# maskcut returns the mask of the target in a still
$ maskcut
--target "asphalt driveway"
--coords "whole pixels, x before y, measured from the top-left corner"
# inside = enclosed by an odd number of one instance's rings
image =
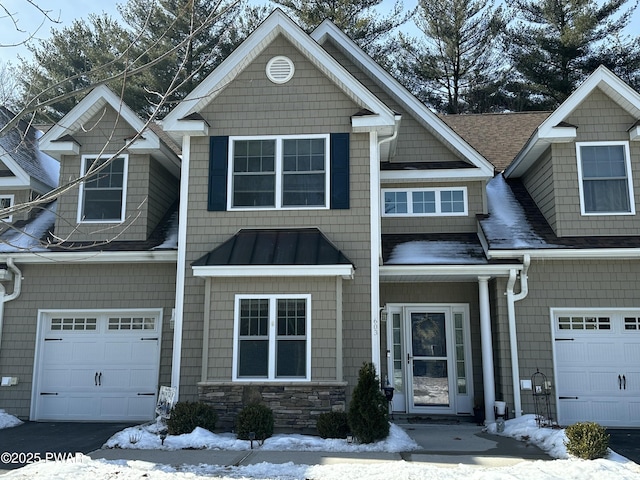
[[[27,422],[12,428],[0,429],[0,472],[19,468],[38,459],[48,459],[62,458],[80,453],[86,454],[98,449],[114,434],[131,425],[127,423],[89,423],[67,422]]]
[[[610,435],[610,448],[617,453],[640,465],[640,429],[607,429],[607,431]]]

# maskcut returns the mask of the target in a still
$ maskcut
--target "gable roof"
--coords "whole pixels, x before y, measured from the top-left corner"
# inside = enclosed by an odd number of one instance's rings
[[[567,123],[566,120],[577,107],[596,89],[600,89],[617,104],[635,118],[640,120],[640,94],[633,89],[604,66],[600,66],[544,121],[540,125],[523,148],[505,171],[505,177],[517,177],[521,175],[534,163],[551,143],[572,142],[577,136],[576,127]],[[636,122],[634,125],[630,125],[629,134],[631,140],[640,140],[640,123]]]
[[[49,129],[41,139],[41,150],[45,151],[58,159],[63,155],[78,155],[80,151],[80,144],[72,137],[74,133],[80,131],[85,123],[98,114],[107,106],[112,107],[125,122],[141,135],[127,146],[127,150],[137,153],[146,153],[151,154],[177,178],[180,174],[180,163],[179,158],[171,147],[165,143],[149,124],[141,119],[132,109],[125,104],[121,97],[117,95],[105,85],[99,85],[88,94],[68,113],[57,123]]]
[[[369,112],[365,115],[353,115],[352,122],[354,130],[366,131],[374,129],[385,135],[392,135],[396,128],[396,114],[367,89],[280,9],[275,9],[264,22],[205,79],[165,117],[163,124],[165,130],[176,136],[183,134],[198,135],[208,135],[208,126],[203,118],[198,115],[200,110],[209,103],[267,47],[277,36],[281,35],[295,46],[310,62],[337,85],[356,104]]]
[[[321,44],[328,39],[333,40],[334,45],[360,68],[371,77],[379,80],[379,85],[423,126],[442,142],[454,151],[459,153],[463,158],[467,159],[487,177],[493,177],[494,169],[490,162],[472,147],[440,118],[421,102],[368,55],[331,21],[326,20],[311,33],[311,37]]]
[[[59,162],[53,158],[42,153],[37,145],[42,133],[24,120],[20,120],[15,127],[6,132],[6,134],[0,137],[0,160],[11,172],[13,176],[4,176],[0,178],[0,186],[20,187],[31,188],[40,193],[44,193],[57,187],[59,179]],[[0,127],[5,125],[16,116],[5,107],[0,106]]]

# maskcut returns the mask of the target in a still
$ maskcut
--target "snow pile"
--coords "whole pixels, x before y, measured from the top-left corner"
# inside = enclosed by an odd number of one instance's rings
[[[35,218],[23,227],[15,230],[9,230],[3,234],[0,240],[0,252],[42,251],[46,250],[44,245],[41,241],[42,238],[54,225],[56,217],[56,200],[42,210]]]
[[[0,429],[9,428],[13,427],[24,423],[14,416],[7,413],[2,409],[0,409]]]
[[[482,228],[492,248],[538,248],[548,246],[547,242],[535,233],[520,204],[507,184],[502,174],[498,174],[488,182],[486,190],[490,217],[481,221]]]
[[[570,458],[565,445],[566,438],[564,429],[538,428],[535,415],[531,414],[506,421],[504,432],[497,434],[496,423],[491,424],[486,428],[489,433],[510,437],[522,441],[531,443],[544,451],[553,458],[562,459]]]
[[[151,449],[177,450],[184,449],[205,449],[242,451],[251,449],[250,441],[238,440],[235,434],[228,433],[216,434],[198,427],[188,434],[174,436],[168,435],[163,444],[157,432],[158,428],[156,423],[144,426],[130,427],[112,436],[105,444],[106,448]],[[389,436],[385,440],[371,444],[349,444],[343,439],[324,439],[315,436],[296,434],[278,434],[267,439],[259,449],[269,451],[288,451],[357,452],[398,452],[416,450],[419,446],[406,433],[401,427],[391,424]]]
[[[395,246],[386,264],[483,264],[487,263],[482,248],[480,244],[475,245],[463,242],[447,241],[412,241]]]

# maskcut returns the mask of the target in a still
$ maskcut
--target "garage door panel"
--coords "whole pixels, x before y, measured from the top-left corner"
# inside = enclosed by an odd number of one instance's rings
[[[617,311],[599,310],[594,313],[574,312],[558,314],[554,317],[556,336],[555,348],[556,384],[558,399],[558,420],[563,426],[582,421],[594,421],[604,426],[615,427],[640,427],[640,330],[632,330],[625,322],[626,312],[621,309]]]
[[[153,419],[158,385],[160,343],[159,320],[157,313],[152,315],[145,312],[145,316],[139,321],[131,315],[116,316],[116,328],[112,328],[113,317],[108,314],[96,315],[89,331],[85,327],[85,320],[79,320],[70,314],[68,324],[73,322],[73,328],[61,328],[53,332],[46,326],[57,327],[53,320],[64,322],[67,317],[43,317],[43,333],[40,338],[41,351],[36,378],[37,383],[34,410],[34,420],[121,421],[144,421]],[[139,332],[129,326],[136,322],[143,322]],[[143,340],[144,337],[152,337],[152,341]],[[44,341],[55,336],[55,341]]]

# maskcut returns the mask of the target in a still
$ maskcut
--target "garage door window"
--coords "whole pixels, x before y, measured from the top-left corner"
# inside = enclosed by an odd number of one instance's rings
[[[560,316],[558,319],[558,329],[561,330],[611,330],[611,321],[610,317],[602,316]]]
[[[151,317],[110,317],[108,321],[108,330],[154,330],[156,327],[155,323],[156,319]]]
[[[97,326],[97,318],[72,317],[67,317],[63,318],[51,318],[50,329],[52,331],[95,331]]]
[[[624,322],[624,329],[628,331],[629,330],[640,331],[640,317],[625,317]]]

